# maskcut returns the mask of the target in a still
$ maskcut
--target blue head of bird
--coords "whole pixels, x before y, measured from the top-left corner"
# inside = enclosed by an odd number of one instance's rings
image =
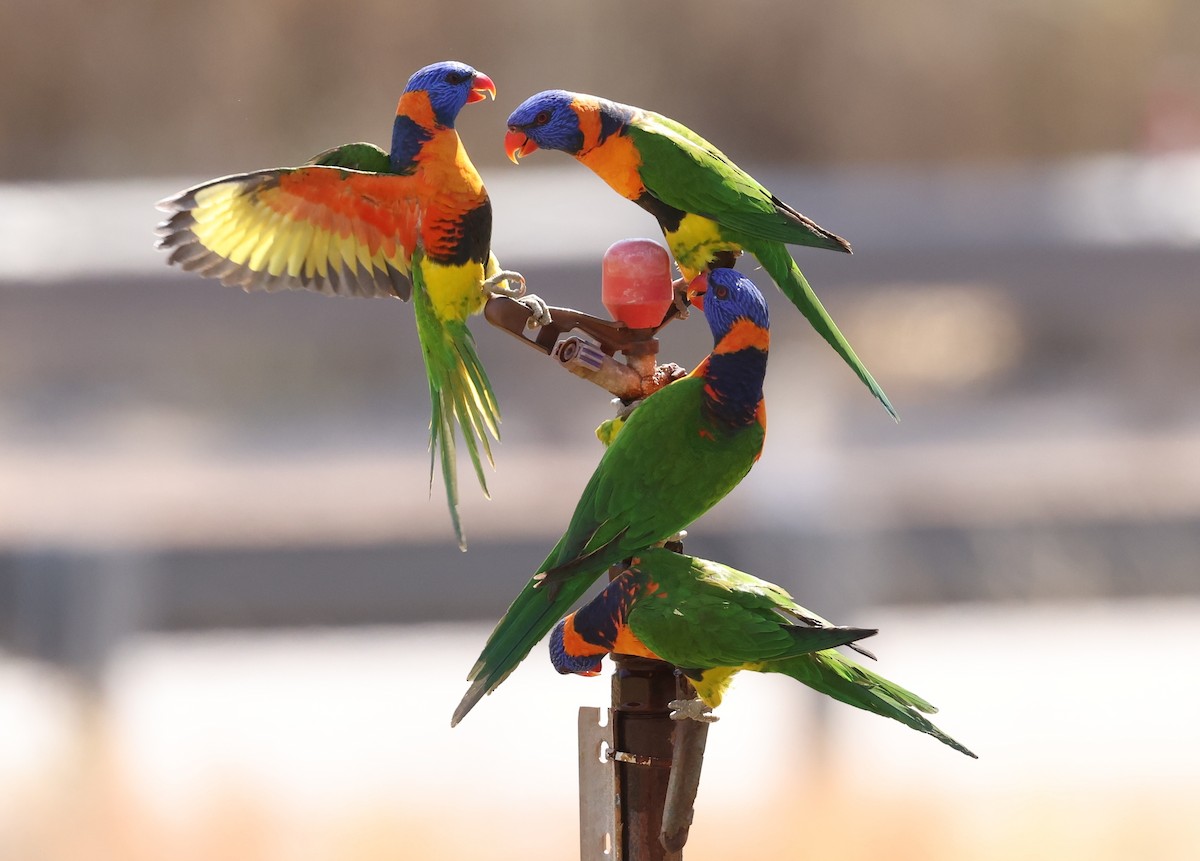
[[[412,93],[426,93],[436,122],[443,127],[453,127],[457,115],[466,104],[484,100],[489,94],[494,99],[496,95],[495,85],[489,77],[464,63],[456,61],[443,61],[426,66],[414,73],[408,81],[401,99],[402,106],[406,95]]]
[[[505,149],[509,158],[514,162],[538,149],[558,150],[577,156],[619,131],[632,115],[632,109],[597,97],[560,90],[548,90],[533,95],[516,108],[508,118],[508,132],[505,139]]]
[[[602,655],[575,655],[567,648],[565,632],[567,619],[562,619],[556,625],[551,634],[549,645],[551,661],[556,670],[561,674],[574,674],[588,676],[598,675],[602,669]]]
[[[755,329],[762,330],[764,339],[769,328],[769,316],[765,299],[752,281],[735,270],[727,268],[717,268],[695,280],[688,291],[700,293],[695,302],[702,308],[716,342],[720,341],[734,330],[739,321],[752,324]],[[767,347],[764,341],[761,348]]]

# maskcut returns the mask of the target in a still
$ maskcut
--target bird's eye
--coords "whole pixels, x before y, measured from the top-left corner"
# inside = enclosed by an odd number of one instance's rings
[[[459,72],[448,72],[443,80],[452,85],[458,85],[464,82],[467,78],[467,76]]]
[[[543,110],[538,113],[534,119],[534,124],[539,126],[544,125],[549,122],[551,116],[549,110]]]
[[[728,298],[729,292],[728,288],[724,286],[718,286],[714,288],[714,293],[717,298],[722,300]]]

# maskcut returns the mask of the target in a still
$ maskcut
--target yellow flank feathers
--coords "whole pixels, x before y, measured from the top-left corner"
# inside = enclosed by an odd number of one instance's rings
[[[683,274],[689,281],[705,270],[716,253],[720,251],[730,251],[740,254],[741,246],[722,239],[716,222],[703,216],[689,213],[684,216],[677,230],[666,235],[669,246]]]
[[[425,287],[434,311],[438,318],[444,321],[452,320],[465,322],[469,316],[479,313],[487,299],[480,285],[484,277],[484,268],[480,263],[471,262],[461,265],[444,265],[436,263],[426,258],[424,263]]]
[[[708,706],[714,709],[718,707],[734,676],[742,667],[718,667],[703,671],[700,680],[691,679],[692,683],[700,699]]]

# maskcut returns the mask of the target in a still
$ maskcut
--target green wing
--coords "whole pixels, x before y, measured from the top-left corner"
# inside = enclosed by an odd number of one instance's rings
[[[631,121],[628,132],[643,160],[638,171],[647,190],[662,202],[677,209],[709,218],[718,224],[723,238],[754,254],[779,287],[818,332],[847,363],[894,418],[898,418],[889,399],[831,318],[785,247],[786,243],[849,251],[851,246],[777,198],[717,149],[681,124],[655,113],[642,111]]]
[[[639,173],[648,191],[663,202],[679,210],[704,216],[743,236],[793,244],[849,251],[849,244],[781,201],[715,147],[679,123],[652,112],[642,111],[630,123],[628,133],[642,159]]]
[[[357,142],[334,147],[313,157],[307,164],[323,166],[339,167],[367,172],[382,173],[392,173],[389,155],[385,150],[371,143]]]
[[[896,721],[924,733],[969,756],[976,755],[925,718],[938,710],[919,696],[827,647],[806,649],[789,644],[789,634],[808,632],[852,632],[860,629],[827,627],[830,623],[797,604],[785,590],[773,584],[715,562],[683,556],[656,549],[639,554],[639,577],[657,583],[658,591],[667,593],[665,601],[644,593],[629,612],[628,623],[636,636],[657,655],[676,666],[689,669],[737,667],[788,675],[819,692],[850,705]],[[843,644],[856,648],[844,637]]]
[[[836,627],[798,606],[782,588],[721,564],[654,548],[639,554],[635,567],[658,587],[659,598],[649,594],[639,599],[629,613],[628,623],[636,636],[658,656],[679,667],[701,669],[754,665],[840,646],[873,634],[872,630]]]
[[[702,394],[705,382],[701,377],[687,377],[662,388],[634,411],[601,460],[582,495],[560,544],[546,559],[539,571],[560,568],[615,541],[606,566],[671,535],[694,521],[728,493],[747,474],[761,450],[764,430],[758,425],[732,432],[710,424],[702,412]]]

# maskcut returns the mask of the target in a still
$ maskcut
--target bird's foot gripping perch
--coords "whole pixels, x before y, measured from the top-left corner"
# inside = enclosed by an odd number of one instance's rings
[[[482,282],[482,288],[487,292],[493,295],[501,295],[516,299],[526,295],[526,280],[521,273],[509,270],[499,270]]]
[[[547,325],[553,321],[547,303],[538,296],[526,292],[526,280],[519,272],[508,270],[500,270],[482,282],[483,289],[492,295],[503,296],[516,300],[532,313],[527,325],[532,328]]]
[[[691,299],[688,293],[686,282],[681,287],[678,282],[674,286],[674,292],[672,305],[676,312],[676,316],[681,320],[688,319],[692,305]]]
[[[708,706],[699,698],[669,701],[668,705],[672,710],[670,718],[677,721],[688,720],[693,720],[703,723],[713,723],[719,720],[719,716],[712,714],[712,707]]]

